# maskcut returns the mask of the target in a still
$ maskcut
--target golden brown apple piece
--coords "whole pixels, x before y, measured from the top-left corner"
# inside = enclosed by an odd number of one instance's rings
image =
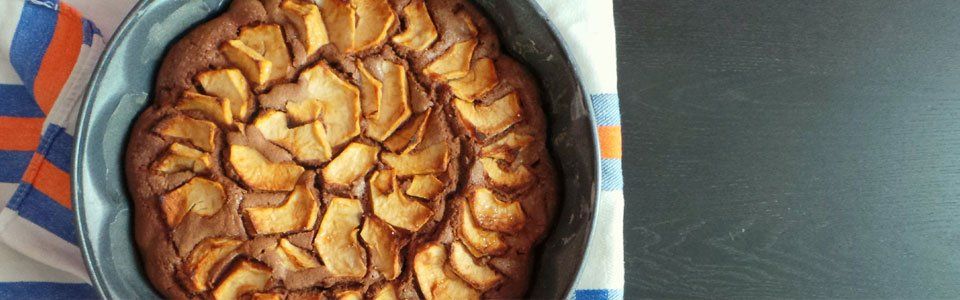
[[[516,93],[512,93],[498,100],[487,106],[458,99],[454,99],[454,104],[462,123],[476,132],[489,136],[495,135],[505,130],[521,119],[522,110],[519,103],[519,99]]]
[[[268,80],[275,80],[284,78],[291,65],[291,61],[280,25],[274,24],[263,24],[255,26],[241,28],[237,39],[271,63]]]
[[[415,148],[423,140],[423,136],[426,128],[427,121],[432,111],[432,107],[416,116],[398,129],[383,143],[386,148],[395,153],[407,152]]]
[[[392,170],[385,170],[375,173],[370,179],[370,189],[372,206],[375,215],[391,225],[411,231],[416,231],[428,221],[433,213],[431,209],[425,205],[415,200],[408,199],[401,190]]]
[[[532,182],[535,178],[534,174],[529,169],[527,166],[520,164],[516,166],[515,170],[511,170],[500,165],[495,159],[489,158],[481,158],[480,162],[488,180],[496,187],[509,191],[521,188]]]
[[[230,100],[223,98],[219,98],[205,95],[190,91],[185,91],[175,109],[183,111],[197,111],[203,114],[211,120],[227,125],[233,124],[233,116],[231,108]]]
[[[503,277],[491,268],[482,264],[468,252],[467,248],[461,242],[455,242],[451,244],[451,250],[449,264],[452,268],[454,272],[458,274],[461,278],[479,290],[484,291],[491,289],[501,281]]]
[[[513,233],[519,231],[525,224],[526,218],[519,201],[508,202],[502,201],[491,191],[485,188],[478,188],[474,192],[470,200],[471,207],[475,221],[481,227],[490,230],[502,232]]]
[[[194,247],[183,266],[184,271],[190,275],[190,281],[187,286],[194,292],[201,292],[210,289],[218,274],[211,274],[215,266],[222,261],[230,256],[243,242],[234,238],[209,238],[202,241]]]
[[[288,128],[287,115],[281,112],[269,110],[264,112],[254,121],[254,125],[263,135],[268,140],[289,151],[300,162],[311,165],[318,165],[324,162],[329,161],[332,155],[332,150],[327,137],[325,129],[320,121],[316,121],[293,128]]]
[[[383,93],[383,83],[369,72],[362,61],[358,59],[357,63],[357,67],[361,75],[361,82],[360,86],[361,98],[361,106],[363,114],[366,117],[376,116],[381,104]]]
[[[364,222],[360,235],[367,247],[370,254],[370,262],[373,268],[377,270],[388,280],[396,279],[399,275],[401,271],[401,258],[399,253],[401,244],[397,240],[398,233],[393,230],[390,226],[377,219],[368,217]]]
[[[290,120],[298,124],[316,121],[322,111],[323,115],[322,121],[331,146],[336,147],[348,141],[360,133],[360,112],[359,90],[354,86],[340,78],[329,66],[322,62],[303,71],[298,82],[284,85],[274,86],[270,93],[260,96],[266,98],[279,98],[286,102],[285,106]]]
[[[424,1],[413,1],[403,8],[403,12],[406,17],[406,29],[401,33],[393,37],[392,41],[397,44],[415,51],[422,51],[428,48],[438,37],[438,33],[434,24],[430,16]]]
[[[321,222],[318,232],[313,242],[314,246],[328,270],[335,276],[356,277],[363,277],[366,272],[366,262],[365,253],[357,238],[360,222],[360,218],[363,212],[360,201],[355,199],[341,198],[334,198],[329,204]]]
[[[372,73],[380,75],[382,79],[382,96],[378,104],[378,108],[374,114],[367,115],[367,122],[366,135],[378,141],[384,141],[404,122],[409,118],[412,113],[408,101],[408,89],[406,72],[406,68],[402,65],[384,60],[374,64]],[[364,68],[362,62],[359,67]]]
[[[446,82],[467,76],[470,70],[470,65],[474,51],[478,43],[474,38],[454,44],[435,60],[428,65],[422,72],[432,78]]]
[[[303,42],[307,56],[314,54],[320,47],[329,43],[327,31],[318,7],[314,4],[301,3],[294,0],[286,0],[282,2],[281,7],[286,18],[293,24],[297,31],[300,39]]]
[[[506,161],[510,161],[514,160],[520,151],[534,141],[534,137],[523,133],[509,132],[503,137],[495,142],[483,147],[482,148],[479,155],[482,157],[494,158]]]
[[[161,135],[188,141],[193,145],[207,152],[211,152],[215,150],[214,140],[218,130],[215,124],[211,122],[203,120],[198,120],[188,117],[180,115],[176,115],[165,119],[158,124],[154,131]]]
[[[493,89],[498,83],[498,76],[493,60],[488,58],[482,58],[472,63],[469,71],[463,77],[447,82],[452,91],[458,98],[470,101],[474,101],[482,96],[487,92]]]
[[[481,293],[474,289],[452,272],[446,270],[447,253],[444,247],[438,243],[434,242],[422,246],[415,255],[414,262],[414,272],[421,292],[427,300],[438,299],[479,299]]]
[[[331,183],[348,186],[358,179],[364,177],[370,170],[376,162],[379,149],[375,146],[368,145],[361,143],[355,142],[350,144],[331,162],[324,167],[322,173],[325,181]]]
[[[339,300],[362,300],[363,298],[363,294],[358,291],[353,290],[349,290],[347,291],[342,291],[337,293],[336,295],[336,299]]]
[[[195,173],[204,173],[210,170],[212,166],[212,160],[210,155],[203,152],[180,143],[173,143],[168,149],[163,157],[156,163],[154,167],[157,171],[168,174],[184,171],[191,171]]]
[[[477,226],[469,205],[465,202],[461,204],[462,213],[460,215],[460,232],[461,236],[473,254],[478,257],[489,255],[494,255],[502,253],[508,247],[505,243],[498,232],[485,230]]]
[[[398,176],[421,175],[441,172],[445,170],[450,158],[448,146],[444,143],[438,143],[416,152],[409,152],[401,154],[397,154],[386,152],[381,155],[381,160],[396,171]]]
[[[166,223],[172,228],[175,227],[190,213],[202,216],[209,216],[214,214],[221,209],[226,201],[226,195],[222,186],[220,183],[199,177],[195,177],[185,184],[168,193],[163,196],[161,205],[164,211]]]
[[[388,31],[394,24],[396,17],[387,0],[351,0],[355,6],[358,20],[354,39],[355,43],[353,51],[360,51],[374,47],[382,43],[386,38]]]
[[[251,300],[281,300],[283,299],[283,295],[278,293],[253,293],[251,296]]]
[[[413,178],[406,192],[409,195],[426,199],[431,199],[443,191],[444,187],[443,182],[433,175],[415,175]]]
[[[266,286],[271,277],[272,270],[267,266],[263,264],[247,260],[241,260],[236,262],[223,278],[218,286],[213,290],[212,295],[214,299],[237,299],[246,294],[262,290],[267,287]]]
[[[223,69],[206,71],[198,74],[196,78],[206,94],[229,100],[233,117],[242,120],[246,119],[254,106],[252,97],[249,91],[249,87],[246,80],[240,70],[233,68]]]
[[[330,40],[341,52],[346,53],[353,52],[355,41],[355,35],[357,24],[357,12],[347,0],[318,0],[317,3],[320,9]]]
[[[377,291],[372,300],[398,300],[399,298],[397,293],[396,288],[392,283],[387,283]]]
[[[294,245],[286,238],[281,238],[274,250],[280,259],[280,263],[288,270],[297,271],[320,267],[320,264],[312,254],[301,248]]]
[[[240,69],[244,76],[258,85],[263,85],[270,79],[272,70],[272,62],[268,60],[261,54],[249,47],[239,40],[229,40],[219,48],[226,58],[235,66]]]
[[[272,162],[255,149],[246,146],[238,145],[231,145],[229,152],[229,161],[233,168],[244,183],[248,186],[255,189],[267,191],[292,191],[301,175],[304,171],[304,168],[292,162]]]
[[[309,187],[313,182],[313,180],[302,180],[296,186],[291,193],[288,194],[284,202],[278,206],[272,207],[256,207],[246,208],[244,211],[251,223],[254,233],[259,235],[281,233],[309,230],[313,228],[315,224],[319,210],[319,204],[318,200]]]

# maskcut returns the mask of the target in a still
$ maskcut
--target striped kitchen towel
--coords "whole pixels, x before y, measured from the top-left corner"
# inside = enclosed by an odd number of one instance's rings
[[[99,30],[70,6],[57,0],[0,0],[0,141],[0,267],[0,299],[71,298],[97,298],[96,293],[89,282],[78,247],[70,199],[69,177],[74,130],[80,96],[103,47],[103,37]],[[575,285],[574,299],[618,299],[623,297],[624,273],[623,248],[623,206],[619,101],[617,96],[616,53],[611,0],[537,0],[557,27],[579,66],[598,121],[602,160],[601,192],[597,210],[598,215],[588,250],[584,269]],[[118,24],[122,15],[115,13],[118,8],[131,7],[135,0],[65,0],[78,7],[100,24]],[[106,33],[116,28],[105,28]]]

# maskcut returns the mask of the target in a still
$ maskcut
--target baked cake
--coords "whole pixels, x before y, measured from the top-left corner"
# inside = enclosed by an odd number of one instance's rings
[[[338,298],[429,299],[515,298],[525,295],[538,246],[551,226],[558,200],[558,180],[545,143],[545,122],[535,79],[516,61],[503,53],[494,27],[473,5],[461,0],[249,0],[234,0],[225,12],[191,30],[170,48],[157,76],[152,104],[137,117],[126,151],[126,178],[135,206],[135,237],[146,274],[158,292],[167,298],[262,299]]]

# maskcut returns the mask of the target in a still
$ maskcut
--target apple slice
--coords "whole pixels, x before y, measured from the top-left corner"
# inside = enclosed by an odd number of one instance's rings
[[[479,155],[482,157],[494,158],[506,161],[513,161],[521,150],[534,141],[534,137],[523,133],[509,132],[503,137],[495,142],[483,147],[482,148]]]
[[[262,290],[266,288],[267,284],[271,277],[272,269],[263,264],[247,260],[241,260],[235,263],[212,293],[213,299],[236,299],[245,294]]]
[[[214,214],[220,210],[226,201],[226,195],[222,186],[220,183],[199,177],[195,177],[185,184],[163,196],[161,202],[167,224],[172,228],[177,226],[187,215],[191,213],[203,216],[209,216]]]
[[[313,185],[314,180],[311,178],[307,180],[301,180],[301,183],[296,185],[292,192],[288,194],[284,202],[278,206],[274,207],[258,207],[246,208],[244,211],[251,223],[254,233],[260,235],[282,233],[297,231],[311,230],[315,224],[319,210],[319,203],[317,198],[310,189],[309,186]]]
[[[325,129],[320,121],[315,121],[292,129],[288,128],[287,116],[284,113],[270,110],[263,113],[254,121],[254,125],[264,136],[268,140],[291,152],[298,161],[312,165],[318,165],[324,162],[329,161],[332,155],[332,150],[327,138]]]
[[[370,189],[372,206],[375,215],[391,225],[411,231],[416,231],[428,221],[433,213],[431,209],[425,205],[415,200],[411,200],[405,197],[399,186],[392,170],[384,170],[376,173],[370,178]]]
[[[336,299],[339,300],[362,300],[363,296],[361,292],[353,290],[349,290],[345,291],[341,291],[336,294]]]
[[[219,48],[226,58],[234,65],[239,68],[245,77],[258,85],[263,85],[270,79],[273,67],[272,62],[268,60],[261,54],[249,47],[239,40],[229,40]]]
[[[492,89],[497,85],[499,80],[493,59],[483,58],[473,62],[467,74],[460,78],[447,82],[452,91],[458,98],[473,101],[479,98]]]
[[[286,0],[282,2],[281,7],[285,16],[294,26],[298,32],[300,38],[304,45],[306,53],[309,56],[316,52],[320,47],[329,43],[328,34],[318,7],[314,3],[307,4],[292,0]]]
[[[294,245],[287,238],[281,238],[278,242],[274,250],[280,259],[280,263],[288,270],[297,271],[320,267],[321,265],[312,254],[301,248]]]
[[[313,242],[314,246],[328,270],[335,276],[342,276],[359,278],[364,276],[366,272],[366,262],[365,253],[357,238],[357,234],[361,216],[363,212],[360,201],[355,199],[341,198],[334,198],[329,204],[321,222],[318,232]]]
[[[386,148],[395,153],[406,152],[412,150],[422,141],[428,119],[431,113],[432,109],[431,107],[424,112],[416,116],[398,129],[383,143]]]
[[[393,283],[387,283],[377,291],[372,300],[400,300],[397,293],[396,288]]]
[[[281,300],[283,299],[283,295],[278,293],[253,293],[251,296],[251,300]]]
[[[411,183],[406,192],[409,195],[426,199],[431,199],[443,191],[444,187],[443,182],[433,175],[415,175],[412,180]]]
[[[366,245],[371,256],[370,261],[373,268],[377,270],[388,280],[396,279],[401,274],[401,258],[399,253],[401,245],[397,239],[398,233],[393,230],[390,226],[377,219],[368,217],[364,223],[360,235]]]
[[[385,140],[404,122],[409,118],[412,113],[408,101],[408,85],[406,72],[406,68],[402,65],[383,60],[375,64],[373,73],[381,75],[383,81],[382,90],[382,97],[378,104],[378,108],[375,113],[367,116],[368,121],[366,131],[367,136],[381,142]],[[359,67],[363,68],[362,63]]]
[[[183,111],[198,111],[211,120],[230,126],[233,122],[233,116],[231,108],[230,100],[223,98],[219,98],[205,95],[190,91],[185,91],[175,109]]]
[[[449,264],[455,273],[474,287],[482,291],[488,290],[492,288],[505,278],[489,267],[481,264],[470,254],[465,246],[459,242],[455,242],[451,244],[451,252],[449,260]]]
[[[535,177],[534,175],[527,166],[521,164],[514,170],[510,170],[501,166],[495,159],[489,158],[481,158],[480,162],[488,180],[496,187],[507,190],[513,190],[521,188],[534,181]]]
[[[167,174],[175,173],[183,171],[191,171],[195,173],[204,173],[210,170],[212,166],[212,160],[209,154],[190,147],[180,143],[173,143],[168,149],[165,154],[154,166],[155,170]]]
[[[519,201],[508,202],[502,201],[491,191],[485,188],[478,188],[474,192],[470,200],[471,208],[476,223],[481,227],[490,230],[511,233],[517,232],[522,229],[526,221],[525,215],[522,209]]]
[[[317,3],[322,14],[325,25],[328,31],[330,41],[343,53],[353,52],[355,41],[355,36],[357,21],[357,13],[350,3],[343,0],[318,0]]]
[[[322,111],[324,115],[323,122],[330,145],[336,147],[348,141],[360,133],[360,111],[359,90],[354,86],[340,78],[329,66],[322,62],[303,71],[298,82],[289,86],[275,86],[270,93],[261,96],[267,98],[280,98],[286,101],[286,108],[289,118],[298,124],[316,121]]]
[[[322,172],[325,181],[331,183],[348,186],[358,179],[364,177],[376,163],[379,150],[377,147],[368,145],[361,143],[355,142],[350,144],[335,158],[328,165],[324,167]]]
[[[193,248],[183,266],[184,271],[189,275],[190,281],[187,285],[193,292],[201,292],[210,289],[218,274],[211,274],[214,268],[217,264],[230,256],[237,249],[241,246],[242,241],[234,238],[209,238],[202,241]]]
[[[242,120],[246,119],[254,106],[252,102],[254,98],[250,95],[248,83],[240,70],[233,68],[223,69],[206,71],[198,74],[196,78],[206,94],[229,100],[233,117]]]
[[[428,11],[424,1],[414,1],[404,7],[403,12],[406,17],[406,29],[401,33],[393,37],[392,41],[397,44],[415,51],[422,51],[428,48],[438,37],[438,33]]]
[[[247,186],[255,189],[267,191],[292,191],[301,175],[304,171],[304,168],[292,162],[272,162],[255,149],[246,146],[238,145],[231,145],[229,152],[229,161],[238,175]]]
[[[397,19],[387,0],[351,0],[356,7],[357,17],[357,26],[355,32],[355,51],[360,51],[374,47],[382,43],[386,38],[389,30]]]
[[[396,170],[398,176],[420,175],[437,173],[445,170],[450,158],[449,150],[446,143],[438,143],[416,152],[409,152],[401,154],[388,153],[384,153],[380,156],[384,163]]]
[[[237,39],[271,63],[268,80],[275,80],[284,78],[291,65],[291,60],[280,25],[275,24],[264,24],[260,25],[241,28]]]
[[[479,257],[489,255],[494,255],[499,254],[506,250],[507,246],[498,232],[485,230],[477,226],[474,220],[473,214],[469,206],[465,202],[461,204],[462,211],[460,215],[460,234],[466,244],[474,255]]]
[[[470,70],[470,64],[473,57],[474,50],[478,44],[477,40],[473,39],[469,39],[455,44],[448,49],[435,60],[428,65],[422,72],[434,79],[444,81],[444,82],[462,78],[468,74]]]
[[[176,115],[165,119],[158,124],[154,131],[160,135],[188,141],[193,145],[207,152],[211,152],[215,150],[214,139],[218,132],[217,127],[214,123],[203,120],[198,120],[188,117],[180,115]]]
[[[497,100],[488,106],[484,106],[478,103],[473,103],[459,99],[454,99],[454,104],[459,116],[460,120],[474,131],[489,136],[495,135],[505,130],[517,122],[521,120],[522,110],[520,106],[519,99],[516,93],[512,93],[502,98]]]
[[[445,267],[447,259],[446,249],[440,244],[436,242],[432,242],[421,247],[414,256],[414,272],[421,292],[427,300],[438,299],[479,299],[481,293],[474,289],[452,272],[447,271]]]
[[[360,86],[361,98],[361,105],[364,117],[375,117],[380,108],[383,94],[383,83],[371,74],[367,69],[362,61],[358,59],[357,63],[357,67],[361,75],[361,82]]]

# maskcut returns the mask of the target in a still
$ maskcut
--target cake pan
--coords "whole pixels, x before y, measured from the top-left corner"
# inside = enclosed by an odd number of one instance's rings
[[[191,28],[217,15],[229,5],[229,0],[145,0],[139,2],[124,20],[107,46],[91,78],[80,113],[73,159],[72,193],[80,247],[93,285],[105,299],[159,298],[142,269],[133,238],[131,205],[124,181],[122,159],[129,130],[138,113],[149,104],[154,78],[168,46]],[[593,225],[599,184],[599,149],[593,115],[575,65],[556,31],[534,0],[476,0],[475,2],[498,27],[505,50],[528,66],[541,83],[542,100],[548,121],[548,145],[561,173],[563,195],[555,225],[539,250],[541,254],[535,264],[528,297],[543,299],[570,298],[574,281],[579,273]]]

